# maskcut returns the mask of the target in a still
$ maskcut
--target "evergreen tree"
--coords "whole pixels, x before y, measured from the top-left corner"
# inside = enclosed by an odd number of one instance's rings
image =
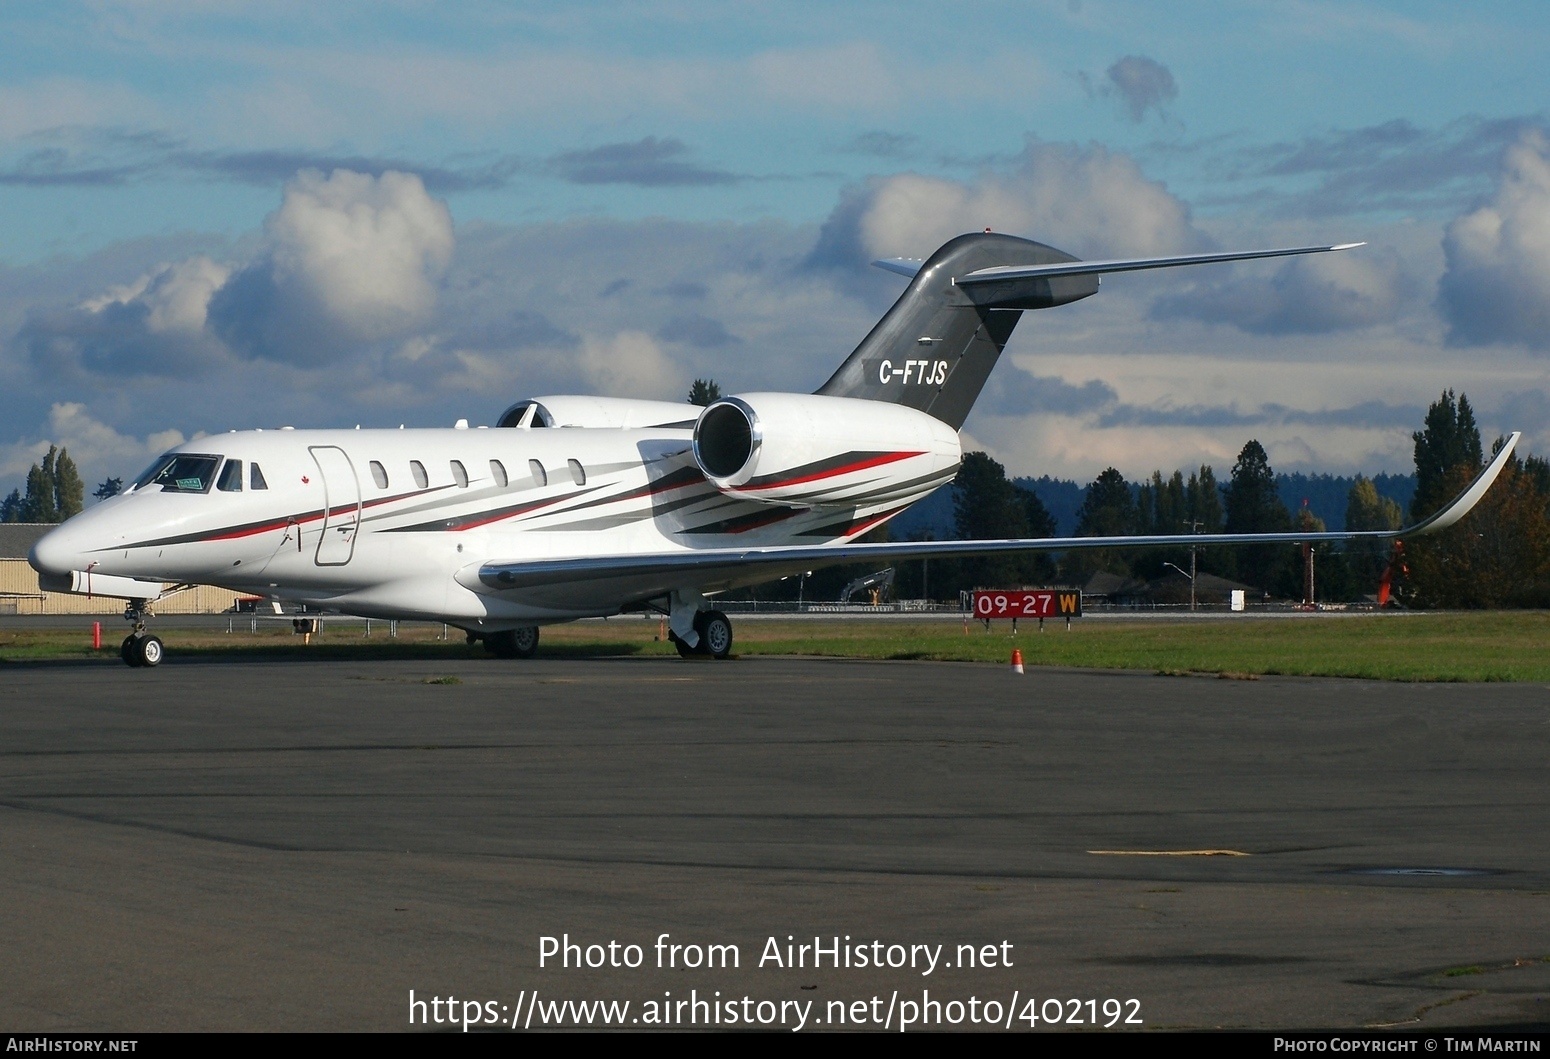
[[[82,512],[84,505],[84,484],[73,461],[65,449],[60,449],[55,460],[53,477],[54,499],[54,508],[58,515],[58,520],[62,521]]]
[[[20,490],[13,488],[10,494],[0,501],[0,523],[13,523],[21,521],[21,514],[24,502]]]
[[[1087,487],[1082,505],[1078,512],[1076,532],[1078,536],[1121,536],[1137,534],[1140,516],[1129,484],[1116,468],[1108,467]],[[1068,563],[1079,576],[1085,577],[1098,569],[1124,576],[1130,576],[1134,557],[1129,550],[1104,548],[1083,550],[1069,554]]]
[[[1203,464],[1197,473],[1191,473],[1186,489],[1186,519],[1191,525],[1191,531],[1206,534],[1219,532],[1223,522],[1221,491],[1214,476],[1213,467]]]
[[[720,386],[713,380],[696,378],[693,383],[688,393],[688,402],[701,407],[706,407],[723,397]]]
[[[1034,493],[1016,487],[1006,477],[1004,467],[982,451],[966,453],[953,486],[955,532],[958,539],[995,539],[1053,535],[1055,522]],[[1052,560],[1043,553],[996,556],[940,563],[941,569],[932,566],[938,593],[949,588],[1002,587],[1046,583],[1056,574]]]
[[[1160,535],[1187,533],[1187,492],[1182,472],[1176,470],[1166,482],[1159,471],[1154,471],[1150,481],[1141,485],[1137,493],[1137,526],[1139,532]]]
[[[1264,533],[1289,531],[1292,527],[1291,517],[1279,497],[1274,473],[1268,462],[1268,456],[1258,440],[1251,440],[1241,450],[1224,493],[1225,533]],[[1297,550],[1287,545],[1240,545],[1234,550],[1238,578],[1254,587],[1269,589],[1276,586],[1278,576]]]
[[[1158,535],[1186,535],[1191,533],[1189,513],[1189,490],[1181,471],[1176,470],[1169,479],[1164,480],[1160,471],[1154,471],[1150,481],[1139,486],[1137,497],[1137,532]],[[1189,550],[1187,546],[1176,548],[1150,548],[1136,551],[1132,557],[1132,572],[1149,580],[1166,574],[1170,563],[1183,569],[1189,568]]]
[[[1112,536],[1134,534],[1137,530],[1138,514],[1130,486],[1117,469],[1109,466],[1088,487],[1078,515],[1077,534],[1083,536]]]
[[[1056,536],[1056,521],[1053,514],[1049,512],[1037,494],[1032,491],[1013,485],[1021,504],[1028,537],[1039,538]]]
[[[114,477],[103,481],[94,492],[93,496],[100,501],[119,495],[123,489],[122,478]]]
[[[1466,468],[1465,483],[1483,466],[1481,439],[1467,396],[1461,394],[1455,402],[1453,390],[1447,390],[1428,408],[1424,429],[1412,434],[1418,485],[1411,506],[1411,518],[1419,520],[1441,508],[1454,494],[1450,472],[1457,467]]]
[[[1539,493],[1550,499],[1550,460],[1532,455],[1527,455],[1523,460],[1523,473],[1531,479]],[[1499,451],[1500,447],[1505,442],[1499,438],[1492,452]]]
[[[27,476],[26,493],[22,503],[21,521],[32,523],[52,523],[61,521],[58,508],[54,474],[57,448],[51,445],[41,464],[33,464]]]

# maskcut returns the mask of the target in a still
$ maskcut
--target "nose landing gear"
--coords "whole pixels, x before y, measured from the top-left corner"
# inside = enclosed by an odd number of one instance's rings
[[[124,618],[133,623],[133,630],[122,643],[120,652],[122,660],[131,667],[154,667],[160,664],[164,656],[164,645],[158,637],[147,632],[145,626],[146,619],[150,616],[144,601],[130,601],[126,607]]]

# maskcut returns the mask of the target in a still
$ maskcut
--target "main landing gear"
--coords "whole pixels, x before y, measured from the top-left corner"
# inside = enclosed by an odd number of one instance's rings
[[[507,630],[485,634],[483,638],[483,645],[490,654],[503,658],[532,658],[536,653],[539,641],[539,629],[536,625],[511,630]]]
[[[122,660],[131,667],[154,667],[160,664],[164,656],[164,644],[158,637],[147,632],[145,628],[145,619],[150,616],[141,601],[131,601],[126,607],[125,618],[133,623],[133,630],[122,643],[120,653]]]
[[[730,655],[733,643],[733,630],[729,617],[719,610],[704,610],[695,615],[694,626],[699,638],[698,644],[692,647],[670,630],[669,638],[675,645],[681,657],[711,657],[723,660]]]

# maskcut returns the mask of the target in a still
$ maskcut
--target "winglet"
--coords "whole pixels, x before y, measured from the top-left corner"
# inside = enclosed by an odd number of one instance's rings
[[[1469,513],[1495,481],[1510,459],[1522,432],[1513,432],[1487,467],[1476,477],[1472,483],[1449,504],[1424,520],[1399,532],[1395,536],[1406,537],[1417,536],[1435,533],[1450,527]]]

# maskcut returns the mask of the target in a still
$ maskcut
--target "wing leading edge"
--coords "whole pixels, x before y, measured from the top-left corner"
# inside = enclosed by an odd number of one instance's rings
[[[649,599],[677,589],[717,591],[840,564],[877,560],[975,556],[1014,552],[1061,551],[1096,548],[1279,543],[1293,544],[1414,537],[1438,532],[1455,524],[1477,504],[1506,466],[1521,435],[1514,431],[1488,466],[1449,505],[1414,525],[1391,531],[1083,537],[765,547],[744,549],[712,549],[666,553],[487,562],[458,576],[459,583],[478,592],[559,599],[574,591],[588,597],[606,584],[624,599]]]

